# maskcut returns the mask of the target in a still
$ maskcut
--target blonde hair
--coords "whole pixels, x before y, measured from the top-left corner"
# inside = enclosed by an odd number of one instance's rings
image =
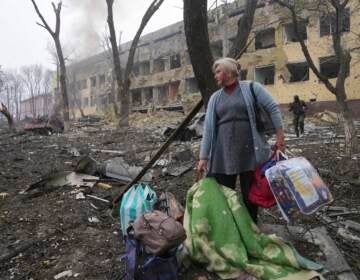
[[[215,69],[220,65],[224,67],[233,77],[238,77],[240,72],[241,67],[239,63],[234,59],[228,57],[224,57],[224,58],[217,59],[214,63],[212,67],[213,72],[215,72]]]

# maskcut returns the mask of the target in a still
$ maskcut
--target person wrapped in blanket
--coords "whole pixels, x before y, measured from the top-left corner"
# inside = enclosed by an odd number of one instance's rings
[[[222,58],[215,61],[213,68],[215,79],[218,85],[221,89],[214,93],[209,100],[205,120],[204,129],[200,152],[200,159],[198,165],[198,171],[201,177],[207,171],[207,176],[214,177],[220,185],[224,185],[231,188],[235,188],[237,176],[240,176],[240,184],[245,204],[253,220],[257,223],[257,206],[251,203],[248,199],[248,195],[253,177],[253,172],[257,166],[269,159],[271,153],[271,149],[264,135],[258,132],[256,128],[256,122],[254,109],[253,98],[250,88],[250,81],[239,81],[239,74],[240,67],[236,60],[229,58]],[[253,82],[254,93],[256,96],[258,104],[264,108],[269,114],[276,130],[276,145],[280,150],[284,150],[285,145],[282,119],[280,110],[278,105],[264,87],[259,83]]]
[[[271,153],[271,149],[264,136],[258,133],[256,129],[252,97],[249,87],[249,82],[238,80],[238,65],[235,60],[228,58],[221,58],[214,63],[215,79],[222,88],[211,96],[208,107],[198,167],[198,171],[206,176],[191,187],[187,193],[184,226],[187,237],[184,244],[184,256],[195,262],[203,265],[210,271],[215,273],[222,279],[252,280],[256,279],[269,280],[275,279],[288,280],[324,279],[319,272],[323,270],[323,266],[306,259],[298,254],[292,245],[273,235],[267,235],[261,232],[256,224],[257,215],[256,206],[250,204],[247,200],[247,192],[251,185],[252,173],[256,165],[260,164],[268,159]],[[259,102],[270,114],[277,130],[276,144],[280,150],[284,150],[285,144],[281,116],[278,105],[260,84],[254,83],[254,89]],[[241,194],[234,190],[236,177],[240,174]]]

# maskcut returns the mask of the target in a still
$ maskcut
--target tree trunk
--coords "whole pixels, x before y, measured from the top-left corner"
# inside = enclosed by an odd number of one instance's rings
[[[8,122],[9,128],[11,130],[15,130],[15,128],[13,118],[10,112],[9,112],[7,107],[2,103],[0,103],[0,113],[2,113],[6,118]]]
[[[129,94],[130,82],[130,74],[132,70],[134,59],[135,52],[141,35],[148,22],[156,11],[159,9],[164,0],[153,0],[153,1],[148,8],[143,17],[140,25],[132,41],[124,74],[124,82],[122,91],[120,97],[121,102],[120,113],[120,117],[118,127],[128,127],[129,125],[130,98]]]
[[[217,88],[216,82],[215,82],[212,70],[213,58],[211,53],[210,44],[208,33],[207,10],[207,0],[201,0],[195,1],[193,0],[184,0],[184,26],[187,44],[191,63],[193,67],[193,71],[197,81],[199,89],[200,90],[205,107],[206,107],[211,95]]]
[[[69,118],[70,120],[69,111],[69,105],[67,92],[66,81],[66,70],[65,63],[59,38],[55,36],[54,41],[55,39],[55,44],[59,60],[60,76],[59,74],[60,80],[60,89],[62,100],[63,115],[64,125],[64,130],[65,132],[69,130]]]
[[[234,57],[232,58],[238,59],[246,49],[247,45],[248,38],[250,34],[252,28],[253,22],[258,0],[248,0],[247,2],[246,0],[245,12],[243,16],[239,18],[238,23],[238,27],[237,34],[234,40],[233,45],[228,55],[230,57]]]
[[[121,66],[119,53],[117,44],[116,35],[113,19],[113,6],[114,0],[106,0],[107,6],[108,15],[107,19],[110,35],[110,40],[113,57],[113,67],[116,79],[117,91],[117,95],[121,97],[121,92],[123,87],[122,78]],[[116,103],[116,98],[114,92],[111,92],[110,98],[111,100],[110,101],[113,107],[115,115],[119,118],[119,111],[118,107]]]
[[[346,153],[351,156],[351,154],[357,153],[358,149],[358,143],[357,132],[354,123],[351,110],[350,109],[347,102],[346,97],[345,89],[344,85],[340,85],[337,89],[336,99],[338,107],[338,113],[340,121],[343,123],[345,138],[345,145]]]

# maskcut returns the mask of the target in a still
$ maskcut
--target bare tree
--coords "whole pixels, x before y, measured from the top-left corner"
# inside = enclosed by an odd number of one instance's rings
[[[67,93],[66,80],[66,71],[65,60],[63,54],[59,34],[60,36],[60,23],[61,25],[60,17],[62,5],[61,1],[58,2],[57,7],[53,1],[52,5],[56,18],[55,30],[53,31],[51,27],[50,27],[38,8],[37,4],[36,4],[35,0],[31,0],[36,12],[42,23],[36,23],[49,32],[54,41],[58,58],[60,71],[59,79],[60,81],[60,89],[62,100],[63,113],[64,125],[64,129],[66,132],[69,128],[69,106]],[[54,108],[53,113],[50,119],[57,117],[58,113],[57,110],[61,107],[55,105]]]
[[[20,106],[22,98],[23,90],[23,77],[15,70],[13,71],[9,71],[7,74],[7,78],[8,76],[7,82],[9,85],[11,95],[12,99],[12,109],[11,111],[15,112],[16,118],[19,122],[21,115],[21,106]]]
[[[352,49],[346,46],[344,39],[344,22],[346,14],[346,10],[349,0],[319,0],[315,3],[317,12],[330,18],[334,18],[334,29],[331,34],[332,38],[332,45],[339,67],[335,84],[330,81],[329,78],[322,74],[315,64],[308,49],[308,48],[299,32],[299,10],[304,8],[302,1],[291,1],[275,0],[280,6],[284,7],[290,12],[296,36],[301,46],[302,51],[312,71],[325,86],[329,92],[335,95],[338,110],[338,114],[343,123],[345,135],[346,150],[348,154],[358,151],[358,144],[357,133],[355,127],[351,110],[349,108],[346,94],[345,81],[348,75],[348,69],[350,68],[351,54]]]
[[[238,28],[237,33],[233,41],[233,44],[227,56],[232,57],[236,59],[239,59],[248,46],[248,44],[247,44],[250,33],[251,32],[258,0],[248,0],[245,7],[244,16],[240,17],[237,23],[238,24]]]
[[[113,16],[113,8],[114,0],[106,0],[107,8],[107,14],[108,12],[107,21],[110,35],[109,39],[110,39],[111,48],[113,56],[112,60],[113,64],[113,69],[115,76],[117,84],[117,94],[119,97],[123,86],[122,77],[122,73],[119,53],[116,36],[116,33],[114,25]],[[110,98],[110,104],[112,104],[114,111],[115,115],[119,118],[119,111],[118,107],[116,103],[115,93],[111,91]]]
[[[129,124],[129,103],[130,74],[132,70],[135,52],[141,35],[146,25],[153,15],[160,7],[164,0],[153,0],[153,1],[148,8],[143,17],[140,25],[132,41],[125,69],[124,75],[124,79],[122,79],[121,67],[119,54],[117,46],[115,31],[113,20],[113,13],[112,7],[115,0],[106,0],[108,9],[108,17],[107,21],[109,26],[110,38],[111,48],[112,46],[114,68],[117,81],[117,85],[118,95],[121,101],[120,112],[118,112],[119,120],[118,127],[127,127]]]
[[[205,107],[211,95],[217,88],[212,71],[213,57],[211,53],[210,44],[208,33],[207,6],[207,0],[201,0],[195,1],[189,0],[184,0],[184,25],[186,38],[189,54],[193,68],[195,77],[196,77]],[[246,48],[249,35],[250,34],[253,22],[255,10],[257,5],[257,0],[247,0],[243,17],[238,20],[238,31],[233,46],[228,55],[234,58],[240,58],[240,57]]]
[[[47,69],[48,70],[45,70],[43,74],[43,78],[41,83],[42,91],[44,98],[43,102],[44,102],[43,106],[43,110],[42,113],[44,116],[48,116],[50,112],[50,107],[52,103],[51,99],[52,93],[51,95],[52,90],[52,86],[53,72]]]
[[[20,71],[21,71],[22,79],[24,84],[27,91],[28,96],[30,99],[30,109],[31,113],[34,118],[36,117],[36,107],[35,103],[36,89],[36,80],[35,76],[36,68],[41,67],[37,65],[31,65],[29,66],[23,66]]]

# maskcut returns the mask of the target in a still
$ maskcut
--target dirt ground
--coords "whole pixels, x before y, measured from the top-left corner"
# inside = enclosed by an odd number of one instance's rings
[[[19,130],[15,133],[9,133],[4,125],[0,128],[0,236],[0,279],[54,279],[55,275],[70,269],[74,279],[121,279],[123,265],[118,261],[124,249],[121,240],[119,219],[111,217],[111,209],[103,202],[90,199],[76,200],[75,187],[58,187],[39,189],[26,193],[22,193],[29,185],[56,171],[73,170],[82,156],[89,155],[101,163],[118,155],[95,150],[113,150],[126,152],[124,158],[128,163],[142,166],[152,156],[165,140],[162,131],[168,125],[161,121],[155,122],[152,117],[150,122],[146,122],[147,114],[133,119],[134,126],[125,131],[117,131],[110,126],[100,123],[74,123],[70,132],[63,134],[43,135]],[[349,157],[344,156],[343,133],[337,125],[308,120],[306,136],[296,139],[290,128],[286,129],[287,143],[291,153],[304,156],[310,160],[328,184],[335,199],[333,206],[360,211],[360,160],[360,154]],[[360,278],[359,242],[348,240],[338,235],[337,229],[316,215],[308,217],[301,217],[292,223],[309,229],[324,224],[356,275]],[[195,173],[193,169],[178,177],[166,175],[162,167],[156,167],[154,172],[156,191],[167,190],[174,193],[181,203],[184,204],[187,189],[194,183]],[[175,142],[163,158],[171,158],[180,151],[191,150],[193,167],[195,167],[199,138],[188,142]],[[114,185],[111,189],[105,190],[98,187],[84,188],[84,193],[94,195],[111,201],[121,189]],[[260,223],[286,224],[276,207],[260,213]],[[194,265],[187,271],[180,273],[180,279],[196,279],[200,275],[204,275],[209,279],[219,279],[214,275],[210,274],[198,266]],[[300,241],[296,246],[302,254],[316,260],[320,258],[317,249]],[[350,214],[338,217],[360,222],[359,214]],[[177,124],[179,119],[165,117],[168,123]],[[72,148],[76,148],[81,157],[74,155]],[[96,217],[98,222],[90,222],[90,217]],[[179,159],[175,164],[182,165]]]

